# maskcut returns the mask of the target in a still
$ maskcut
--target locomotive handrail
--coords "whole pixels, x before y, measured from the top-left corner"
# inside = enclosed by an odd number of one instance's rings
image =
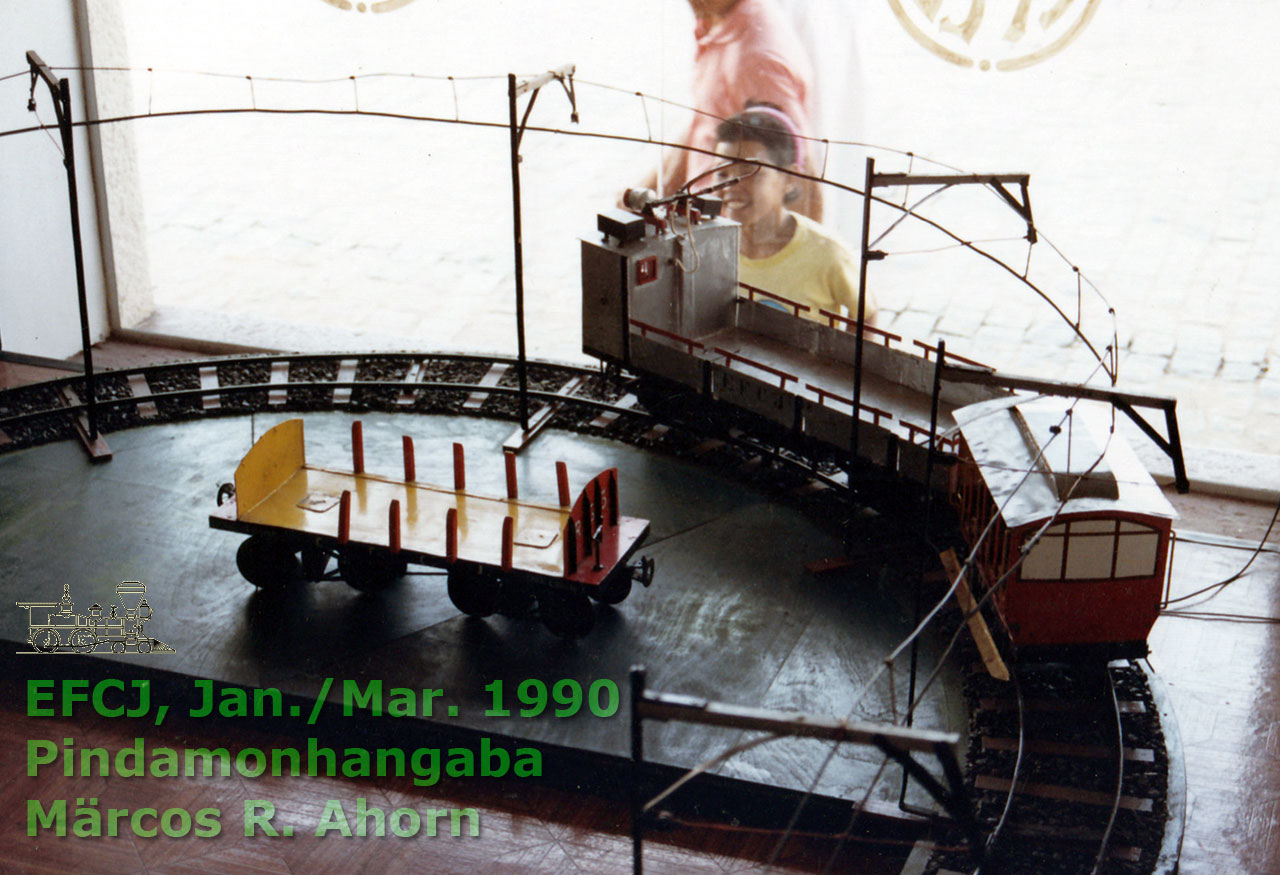
[[[819,314],[828,318],[829,326],[835,328],[837,321],[844,323],[849,328],[856,328],[857,320],[820,308]],[[887,348],[892,341],[902,342],[903,337],[873,326],[864,324],[863,330],[882,337]]]
[[[747,290],[749,300],[755,301],[755,295],[759,294],[795,309],[793,315],[799,317],[800,311],[811,312],[812,308],[806,305],[786,297],[739,281],[738,286]]]
[[[814,385],[810,383],[805,383],[806,388],[816,393],[819,397],[819,406],[824,406],[824,399],[830,398],[852,406],[852,399]],[[871,413],[873,417],[873,424],[879,427],[882,416],[892,422],[894,417],[892,413],[866,404],[859,404],[859,410]]]
[[[972,366],[994,372],[996,369],[993,367],[969,358],[955,354],[948,350],[946,354],[947,361],[954,360],[963,362]],[[912,340],[913,344],[925,350],[925,356],[926,361],[930,360],[928,354],[937,352],[937,348],[919,340]]]
[[[712,351],[717,354],[725,356],[726,360],[726,366],[731,366],[732,361],[737,360],[747,365],[769,373],[780,378],[779,388],[785,389],[787,380],[799,382],[797,377],[788,373],[756,361],[745,356],[715,346]]]
[[[692,354],[694,348],[705,349],[704,345],[697,341],[632,318],[629,322],[640,329],[642,337],[647,337],[648,332],[652,332],[660,336],[686,345],[688,354]]]
[[[930,429],[916,425],[904,419],[899,419],[899,421],[908,432],[909,439],[913,444],[917,435],[921,435],[927,438],[930,434]],[[937,441],[939,447],[954,450],[958,445],[958,436],[954,435],[949,436],[939,435]],[[950,352],[947,357],[950,358]]]

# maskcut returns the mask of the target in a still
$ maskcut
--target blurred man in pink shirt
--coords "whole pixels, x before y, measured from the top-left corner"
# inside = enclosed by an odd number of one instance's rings
[[[792,120],[801,135],[811,135],[813,73],[810,60],[791,24],[771,0],[689,0],[697,19],[692,93],[695,115],[684,141],[687,145],[712,152],[716,145],[716,130],[721,121],[743,111],[749,102],[771,104]],[[663,163],[663,196],[670,195],[691,180],[720,163],[710,155],[678,149],[669,151]],[[798,195],[787,207],[792,210],[820,221],[822,212],[820,190],[816,182],[797,185]],[[806,173],[814,173],[813,148],[796,165]],[[694,188],[711,182],[706,178]]]

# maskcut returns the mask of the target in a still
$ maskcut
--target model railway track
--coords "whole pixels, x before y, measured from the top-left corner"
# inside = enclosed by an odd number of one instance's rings
[[[1167,764],[1158,722],[1142,671],[1134,665],[1115,663],[1110,667],[1038,667],[1021,669],[1011,685],[996,687],[988,678],[971,678],[972,729],[969,776],[977,803],[977,815],[990,835],[985,863],[977,870],[960,858],[938,858],[934,870],[941,875],[952,872],[1031,873],[1038,875],[1135,875],[1154,871],[1164,832]]]
[[[412,412],[473,412],[488,415],[513,415],[519,391],[516,359],[493,356],[422,354],[369,354],[337,353],[242,356],[164,364],[102,372],[97,377],[97,406],[101,429],[107,431],[210,414],[335,409],[379,409]],[[73,418],[87,412],[83,377],[73,376],[0,392],[0,451],[70,437]],[[589,420],[612,413],[611,422],[621,420],[634,404],[595,368],[531,362],[527,364],[530,404],[553,402],[576,411],[595,410]]]
[[[99,428],[105,434],[134,427],[226,415],[342,410],[477,416],[511,420],[518,436],[519,395],[517,358],[491,355],[420,353],[297,353],[222,357],[104,371],[97,374],[97,416]],[[738,430],[691,434],[655,418],[636,399],[631,378],[599,368],[533,361],[527,363],[529,431],[550,427],[592,434],[637,445],[654,446],[741,471],[757,480],[783,469],[777,484],[803,494],[843,494],[847,484],[824,462],[781,450],[769,440]],[[0,453],[76,437],[76,421],[87,414],[83,376],[72,376],[0,391]]]

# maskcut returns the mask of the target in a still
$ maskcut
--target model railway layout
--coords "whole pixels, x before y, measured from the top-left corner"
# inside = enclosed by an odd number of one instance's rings
[[[1115,430],[1097,431],[1075,407],[1077,399],[1103,400],[1134,420],[1171,458],[1180,490],[1186,487],[1173,400],[1008,375],[916,340],[912,350],[898,336],[873,328],[858,314],[813,313],[800,301],[738,283],[737,225],[717,217],[714,203],[684,191],[660,217],[652,208],[600,216],[601,241],[583,241],[583,349],[605,365],[600,371],[526,362],[520,315],[520,359],[427,354],[258,356],[136,369],[63,380],[0,394],[0,452],[81,434],[96,442],[99,410],[105,430],[226,413],[322,409],[365,409],[514,417],[517,400],[521,427],[506,447],[516,451],[547,425],[658,439],[671,424],[712,439],[737,441],[773,462],[795,466],[848,501],[911,520],[930,520],[935,499],[947,508],[968,559],[947,572],[959,597],[965,577],[974,578],[979,600],[961,603],[969,621],[991,606],[1020,672],[1044,656],[1091,670],[1110,657],[1143,657],[1167,568],[1172,511]],[[552,632],[571,639],[587,634],[595,620],[591,599],[611,605],[627,597],[634,579],[649,583],[653,566],[627,564],[647,533],[648,522],[621,516],[616,471],[599,473],[572,502],[563,466],[557,471],[558,504],[537,504],[519,499],[509,454],[505,498],[469,493],[460,448],[455,449],[453,488],[417,482],[411,443],[405,442],[403,478],[366,473],[358,422],[352,434],[351,472],[308,466],[300,419],[272,428],[248,450],[209,525],[248,535],[235,560],[244,577],[258,587],[329,578],[330,559],[350,586],[370,592],[388,587],[413,563],[446,569],[450,599],[464,614],[538,616]],[[68,592],[60,605],[30,602],[30,643],[39,651],[145,648],[143,602],[118,625],[95,605],[86,618],[72,613]],[[1028,242],[1035,242],[1025,175],[975,176],[877,175],[868,160],[865,218],[876,186],[980,184],[994,188],[1026,221]],[[1101,871],[1126,794],[1123,734],[1117,734],[1112,803],[1092,868]],[[976,789],[1013,794],[1023,780],[1015,763],[1011,777],[976,776]],[[511,83],[517,262],[521,262],[514,76]],[[1165,437],[1133,412],[1140,405],[1164,410]],[[1046,410],[1018,390],[1070,399]],[[1003,814],[988,832],[991,852],[1005,822]],[[516,267],[517,312],[523,314],[523,278]],[[1103,357],[1080,332],[1078,317],[1073,329],[1103,365]],[[869,251],[864,220],[862,294]],[[96,461],[109,457],[100,445],[89,449]],[[981,859],[984,849],[970,840],[969,855]],[[1002,186],[1019,182],[1021,201]],[[530,421],[528,401],[543,405]]]

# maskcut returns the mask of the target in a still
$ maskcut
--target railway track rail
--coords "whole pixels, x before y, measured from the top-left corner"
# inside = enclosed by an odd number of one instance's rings
[[[977,870],[961,858],[938,855],[930,870],[937,873],[1033,873],[1037,875],[1143,875],[1158,870],[1167,817],[1166,799],[1169,765],[1159,721],[1143,671],[1132,663],[1112,663],[1109,667],[1059,666],[1022,667],[1011,684],[999,684],[976,673],[969,681],[971,728],[968,777],[976,800],[977,816],[989,835],[986,862]]]
[[[185,361],[98,372],[96,381],[98,426],[104,434],[136,427],[213,416],[339,410],[475,416],[512,420],[513,431],[503,448],[517,450],[542,428],[559,428],[662,449],[739,472],[757,484],[791,493],[807,503],[841,503],[849,485],[840,472],[823,459],[810,459],[740,429],[718,429],[714,435],[674,427],[652,416],[632,392],[634,379],[596,366],[578,366],[538,361],[528,361],[529,432],[519,428],[518,359],[512,356],[407,352],[246,355]],[[87,411],[83,376],[76,375],[0,391],[0,453],[75,437]]]
[[[518,394],[516,358],[455,354],[372,354],[334,353],[237,356],[155,365],[102,372],[97,377],[97,409],[102,429],[107,432],[153,423],[229,413],[340,409],[513,415]],[[647,418],[598,368],[529,362],[530,401],[566,411],[576,426],[602,429]],[[72,376],[0,392],[0,452],[74,436],[74,418],[87,412],[83,376]]]

